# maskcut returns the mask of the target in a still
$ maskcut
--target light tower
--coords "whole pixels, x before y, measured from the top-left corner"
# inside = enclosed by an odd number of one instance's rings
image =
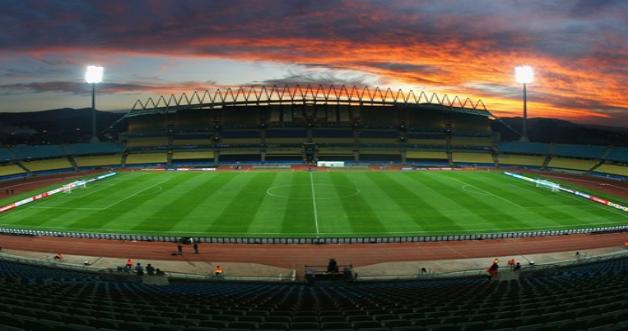
[[[515,77],[517,82],[523,85],[523,119],[521,141],[523,142],[527,142],[529,141],[527,133],[527,92],[526,85],[532,82],[534,78],[534,70],[529,66],[525,65],[515,67]]]
[[[102,82],[104,68],[101,66],[88,65],[86,69],[85,76],[85,81],[90,84],[91,84],[92,88],[92,135],[91,142],[99,142],[97,135],[96,128],[96,120],[95,97],[95,90],[96,84]]]

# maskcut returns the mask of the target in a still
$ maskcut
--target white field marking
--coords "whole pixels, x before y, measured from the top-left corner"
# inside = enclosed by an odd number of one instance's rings
[[[159,192],[164,189],[160,186],[168,180],[163,181],[155,184],[145,188],[130,195],[111,203],[108,205],[103,207],[99,207],[101,208],[101,210],[107,209],[113,206],[126,200],[136,196],[143,192],[144,192],[154,187],[159,186],[160,188]]]
[[[286,184],[284,185],[278,185],[269,187],[266,191],[266,194],[272,197],[276,198],[289,199],[304,200],[308,200],[311,198],[306,198],[296,197],[274,193],[277,189],[294,187],[299,185]],[[318,201],[319,200],[344,199],[356,196],[362,192],[355,187],[353,192],[345,195],[340,195],[337,197],[317,197]],[[316,186],[323,187],[329,187],[336,188],[336,186],[331,184],[315,184]],[[340,186],[343,187],[348,188],[348,186]]]
[[[465,186],[470,186],[482,192],[478,192],[478,193],[490,195],[494,197],[502,200],[507,202],[520,208],[526,208],[508,199],[504,198],[482,189],[478,187],[467,183],[463,181],[453,177],[448,177],[463,184],[462,189],[465,190]]]
[[[317,235],[320,234],[319,229],[318,218],[317,213],[316,198],[313,180],[313,176],[311,171],[309,174],[310,176],[310,180],[312,196],[312,202],[314,214],[314,217],[316,232]]]
[[[458,230],[449,234],[445,234],[447,229],[434,231],[426,230],[411,232],[413,231],[404,231],[382,232],[377,233],[369,232],[323,232],[319,234],[332,236],[335,235],[370,236],[398,234],[415,235],[420,235],[433,233],[437,233],[440,235],[453,235],[481,233],[485,234],[492,233],[503,233],[533,231],[542,231],[546,228],[557,228],[562,227],[576,229],[580,229],[601,226],[619,226],[615,223],[590,223],[587,225],[549,225],[538,228],[531,227],[500,231],[492,231],[488,230],[484,231],[485,227],[473,229],[474,228],[468,228],[464,230]],[[139,235],[152,233],[193,234],[203,234],[210,235],[214,234],[223,235],[253,236],[260,235],[278,235],[283,236],[300,235],[311,235],[314,233],[281,233],[261,232],[253,233],[247,232],[245,233],[197,231],[164,231],[154,230],[143,232],[139,231],[135,231],[128,229],[108,228],[111,232],[95,232],[91,229],[74,228],[70,229],[65,227],[35,226],[23,227],[27,229],[35,228],[44,230],[53,229],[67,231],[84,231],[98,233],[123,234],[137,234]],[[0,226],[19,227],[19,224],[0,224]]]
[[[99,207],[65,207],[45,206],[33,206],[30,208],[35,209],[50,209],[69,210],[102,210],[105,208]]]

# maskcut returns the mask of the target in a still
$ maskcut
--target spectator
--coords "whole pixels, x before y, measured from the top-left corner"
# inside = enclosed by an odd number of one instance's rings
[[[310,268],[306,268],[305,273],[305,278],[308,284],[313,284],[315,280],[315,275],[314,271]]]
[[[135,271],[138,276],[142,276],[144,274],[144,270],[140,263],[139,262],[136,264]]]
[[[221,266],[219,265],[218,264],[215,268],[215,276],[217,277],[221,277],[223,274],[223,270]]]
[[[490,267],[486,270],[488,274],[488,280],[490,280],[494,277],[497,276],[499,266],[498,265],[498,261],[499,260],[495,259]]]
[[[133,266],[133,260],[130,258],[127,259],[126,267],[129,271]]]
[[[518,272],[519,271],[521,270],[521,265],[518,261],[516,264],[517,265],[515,265],[513,270]]]
[[[198,245],[195,241],[193,245],[194,252],[195,254],[199,254],[199,250]]]
[[[336,260],[332,258],[333,259],[330,259],[328,264],[327,271],[329,273],[338,273],[338,266]]]
[[[155,269],[149,262],[146,267],[146,271],[147,275],[150,275],[151,276],[155,274]]]

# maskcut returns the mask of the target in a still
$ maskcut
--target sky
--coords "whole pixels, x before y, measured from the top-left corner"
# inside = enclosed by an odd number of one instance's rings
[[[521,116],[523,87],[514,80],[513,67],[523,64],[533,66],[536,80],[527,86],[529,117],[552,117],[576,122],[628,127],[628,0],[510,1],[506,0],[430,1],[343,1],[311,0],[278,1],[200,0],[146,1],[0,0],[0,112],[23,112],[67,107],[78,108],[91,106],[90,88],[83,80],[85,65],[94,64],[105,66],[104,82],[98,85],[97,108],[101,110],[129,110],[137,99],[239,86],[324,84],[381,87],[396,90],[444,94],[483,101],[489,111],[499,117]]]

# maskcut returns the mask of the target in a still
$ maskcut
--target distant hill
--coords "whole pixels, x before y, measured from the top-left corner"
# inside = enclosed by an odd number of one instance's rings
[[[32,112],[12,113],[0,113],[0,140],[4,145],[27,144],[53,144],[87,142],[91,136],[91,108],[71,109],[73,108],[63,108],[59,109]],[[102,132],[110,125],[123,116],[125,114],[111,112],[97,111],[97,131]],[[110,137],[114,139],[116,135],[115,131]]]
[[[534,142],[568,144],[603,145],[628,146],[628,128],[624,128],[581,124],[571,122],[557,119],[541,118],[528,119],[528,134],[530,141]],[[493,131],[501,133],[502,141],[508,141],[519,140],[520,136],[513,131],[521,132],[522,124],[522,120],[519,116],[514,118],[502,118],[501,121],[494,121],[492,124]]]

